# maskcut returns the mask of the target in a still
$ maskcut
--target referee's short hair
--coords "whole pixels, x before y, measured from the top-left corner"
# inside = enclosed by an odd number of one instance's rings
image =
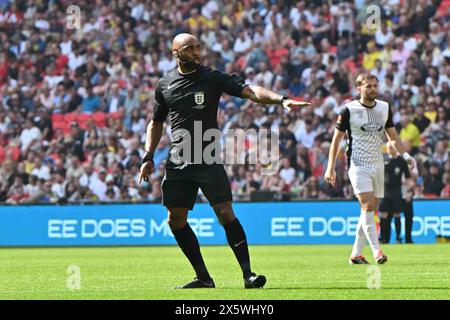
[[[379,82],[378,78],[376,76],[369,73],[360,73],[356,78],[356,82],[355,80],[356,86],[361,86],[364,82],[365,81],[369,80],[376,79],[377,82]]]

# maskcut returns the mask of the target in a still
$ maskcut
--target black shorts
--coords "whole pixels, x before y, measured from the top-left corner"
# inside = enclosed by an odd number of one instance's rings
[[[404,206],[404,200],[403,200],[401,192],[394,192],[390,193],[386,192],[384,197],[381,201],[380,203],[379,210],[380,212],[395,213],[399,213],[403,212]]]
[[[162,202],[165,207],[173,207],[188,208],[192,210],[197,198],[199,187],[208,200],[211,206],[222,203],[232,201],[232,195],[229,181],[223,165],[215,164],[211,165],[191,165],[183,169],[167,169],[162,183]]]

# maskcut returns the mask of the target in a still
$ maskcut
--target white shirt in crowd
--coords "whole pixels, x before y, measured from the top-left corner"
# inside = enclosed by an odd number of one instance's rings
[[[41,167],[39,168],[34,168],[31,173],[31,175],[35,175],[36,176],[40,179],[49,180],[51,177],[50,173],[50,169],[45,165],[41,165]]]
[[[213,18],[212,13],[219,11],[219,7],[216,1],[215,0],[211,0],[207,2],[206,5],[202,6],[201,13],[201,15],[208,19],[212,19]]]
[[[65,197],[65,183],[53,183],[51,189],[54,195],[55,195],[59,198],[61,198]]]
[[[312,69],[313,68],[309,67],[302,72],[301,79],[303,83],[307,86],[309,86],[311,83],[311,75]],[[321,78],[325,79],[326,77],[326,73],[324,70],[320,69],[317,72],[316,77],[317,79]]]
[[[68,56],[69,60],[68,65],[69,67],[72,71],[76,69],[85,63],[85,59],[84,55],[76,55],[75,53],[71,52]]]
[[[47,75],[44,77],[44,81],[47,82],[48,86],[51,88],[55,88],[59,82],[61,82],[64,78],[63,76],[59,76],[55,75],[53,76]]]
[[[136,21],[140,21],[142,18],[144,13],[145,7],[143,3],[138,3],[138,4],[132,7],[131,14],[130,14]]]
[[[239,36],[235,43],[233,48],[235,52],[240,53],[246,52],[250,47],[251,47],[252,43],[251,39],[247,36],[245,36],[243,41]]]
[[[70,40],[66,42],[61,42],[60,45],[61,53],[68,56],[72,51],[72,41]]]
[[[40,188],[38,185],[27,184],[24,188],[24,192],[29,194],[31,198],[32,198],[38,195],[41,189]]]
[[[165,75],[170,71],[171,71],[176,68],[177,64],[176,65],[176,60],[172,58],[171,60],[170,60],[165,57],[160,61],[158,63],[158,69]]]
[[[417,41],[415,37],[411,36],[404,42],[404,47],[411,52],[416,50],[417,48]]]
[[[48,21],[41,19],[40,19],[36,21],[34,25],[37,29],[43,29],[48,30],[50,27],[50,25]]]
[[[222,50],[223,46],[221,42],[217,42],[213,45],[212,50],[215,52],[219,52],[219,54]]]
[[[253,43],[255,43],[255,44],[264,42],[268,40],[268,37],[263,33],[255,32],[253,36]]]
[[[267,87],[272,87],[273,74],[271,71],[267,70],[266,72],[260,72],[256,75],[255,79],[258,84],[259,81],[263,81],[264,86]]]
[[[306,130],[302,130],[302,131],[297,132],[296,131],[295,136],[298,142],[300,142],[307,148],[312,148],[314,144],[314,141],[317,135],[317,134],[313,129],[312,131],[308,133]]]
[[[98,196],[99,200],[105,200],[106,198],[107,185],[105,181],[101,181],[100,179],[93,179],[89,185],[89,188],[94,194]]]
[[[345,31],[353,32],[354,31],[354,27],[352,10],[348,4],[344,2],[343,8],[340,8],[339,5],[332,5],[330,8],[330,13],[337,18],[337,29],[339,33],[341,33]],[[339,12],[342,10],[343,14],[339,16]]]
[[[29,129],[25,128],[22,132],[20,136],[21,146],[21,150],[24,151],[26,150],[33,140],[40,140],[42,136],[40,131],[37,127],[33,127]]]
[[[79,182],[82,187],[88,187],[93,181],[98,179],[98,177],[96,173],[89,174],[85,173],[79,178]]]
[[[0,133],[6,133],[8,129],[8,127],[10,123],[10,122],[9,118],[4,118],[6,119],[2,122],[0,122]]]
[[[378,70],[379,69],[375,68],[373,70],[372,68],[371,74],[376,76],[380,82],[383,82],[386,74],[386,70],[382,68]]]
[[[293,26],[297,28],[301,19],[301,14],[302,14],[298,8],[296,7],[292,7],[290,11],[290,15],[289,16]]]
[[[450,77],[445,74],[441,74],[438,79],[439,85],[439,87],[442,87],[442,84],[445,83],[449,84],[450,87]]]
[[[91,31],[96,30],[100,30],[100,21],[98,20],[94,23],[89,22],[84,25],[82,32],[85,33],[89,33]]]
[[[279,174],[282,179],[283,179],[285,183],[290,184],[295,180],[296,172],[294,168],[290,167],[288,169],[284,168],[281,170]]]
[[[200,38],[200,40],[206,44],[207,44],[207,46],[211,48],[217,43],[217,39],[214,31],[210,30],[206,32],[203,32]]]
[[[389,30],[388,29],[386,34],[383,33],[381,29],[378,29],[375,34],[375,41],[377,45],[383,46],[391,40],[394,36],[394,34]]]
[[[253,79],[247,78],[245,79],[245,83],[252,86],[256,86],[258,83],[257,79],[256,81],[256,76],[253,76]]]
[[[138,122],[135,122],[131,124],[131,131],[138,134],[141,134],[146,132],[146,123],[145,119],[140,118]]]
[[[278,27],[281,27],[282,25],[282,17],[283,17],[281,13],[279,11],[275,16],[275,22]],[[274,13],[273,11],[269,11],[267,15],[264,18],[265,24],[271,24],[271,18]]]

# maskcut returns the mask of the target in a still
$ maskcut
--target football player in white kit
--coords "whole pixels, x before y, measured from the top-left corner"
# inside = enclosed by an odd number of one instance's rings
[[[398,151],[408,163],[410,170],[415,167],[415,161],[406,151],[397,133],[392,120],[392,112],[388,103],[377,99],[378,89],[378,79],[372,75],[364,73],[357,76],[356,81],[356,86],[361,98],[347,103],[338,117],[337,124],[331,144],[327,168],[324,178],[326,182],[334,186],[336,181],[335,163],[341,142],[347,132],[349,141],[347,151],[347,156],[350,181],[361,206],[361,214],[357,225],[355,241],[349,262],[353,264],[368,264],[362,253],[363,249],[368,240],[376,263],[381,264],[387,262],[387,256],[381,251],[374,217],[380,198],[384,198],[384,163],[382,149],[385,133]]]

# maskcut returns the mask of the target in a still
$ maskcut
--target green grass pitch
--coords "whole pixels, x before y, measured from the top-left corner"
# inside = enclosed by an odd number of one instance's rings
[[[216,284],[217,289],[173,290],[173,286],[189,281],[194,277],[193,271],[178,247],[43,248],[0,249],[0,299],[198,299],[414,299],[450,299],[450,244],[414,245],[384,245],[383,249],[390,259],[387,264],[379,266],[381,289],[367,289],[368,276],[374,275],[366,265],[349,265],[347,260],[352,245],[255,246],[250,247],[253,268],[256,272],[265,274],[268,280],[264,289],[250,290],[244,289],[240,270],[230,248],[223,246],[202,246],[203,257]],[[73,263],[80,268],[80,290],[69,290],[67,284],[68,275],[67,269]],[[369,250],[366,246],[365,256],[373,263]]]

